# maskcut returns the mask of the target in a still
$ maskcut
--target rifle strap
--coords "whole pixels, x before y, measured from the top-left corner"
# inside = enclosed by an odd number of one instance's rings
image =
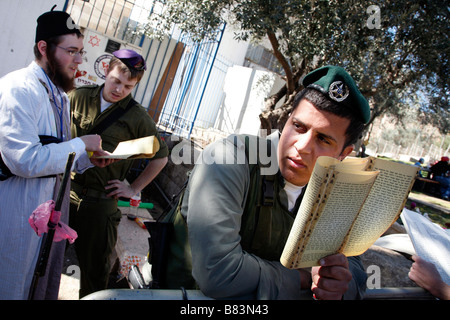
[[[117,120],[127,112],[134,106],[138,104],[139,103],[132,98],[129,102],[127,106],[124,108],[119,107],[117,108],[113,111],[102,121],[89,130],[89,134],[96,134],[101,135],[105,129],[109,127],[111,124]]]

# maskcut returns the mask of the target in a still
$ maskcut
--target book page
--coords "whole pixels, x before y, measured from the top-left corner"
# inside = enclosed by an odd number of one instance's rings
[[[318,260],[327,255],[337,252],[364,201],[368,194],[378,172],[373,172],[350,170],[346,170],[344,163],[334,162],[327,157],[320,157],[317,162],[292,228],[291,232],[281,259],[282,264],[290,268],[300,268],[318,265]],[[322,166],[333,164],[328,168]]]
[[[314,169],[307,187],[289,235],[280,260],[285,267],[294,268],[299,258],[300,250],[303,246],[303,242],[306,238],[307,232],[310,228],[313,218],[317,212],[321,199],[325,185],[323,182],[326,176],[328,169],[317,165]]]
[[[124,141],[119,143],[114,151],[111,155],[105,156],[94,157],[92,158],[105,159],[127,159],[148,158],[152,158],[158,151],[160,146],[158,139],[154,136],[150,136],[146,137],[140,138],[132,140]]]
[[[368,167],[369,163],[368,163],[370,159],[368,158],[347,157],[339,163],[336,168],[339,170],[348,170],[352,172],[359,171],[368,171],[366,168]]]
[[[434,264],[436,267],[443,281],[450,285],[450,233],[418,213],[404,208],[401,214],[401,218],[404,224],[408,234],[413,244],[416,254],[420,257]]]
[[[380,172],[349,235],[348,242],[341,252],[348,256],[360,255],[366,251],[398,218],[414,182],[418,168],[414,166],[381,159],[372,158],[374,164],[373,168]]]
[[[340,172],[335,174],[335,180],[331,188],[327,189],[327,198],[320,210],[320,216],[315,222],[314,227],[305,246],[303,255],[301,257],[302,262],[298,264],[297,268],[308,267],[318,265],[318,260],[323,257],[338,252],[339,249],[363,203],[369,192],[377,173],[373,172],[369,175],[354,176],[356,174],[344,173]]]

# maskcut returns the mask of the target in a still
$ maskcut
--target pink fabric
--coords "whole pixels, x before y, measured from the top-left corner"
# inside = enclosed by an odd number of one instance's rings
[[[53,211],[56,203],[52,200],[50,200],[38,206],[33,212],[29,218],[29,222],[32,228],[34,229],[38,236],[48,232],[48,223],[51,216],[51,218],[53,223],[57,224],[53,241],[56,242],[67,239],[71,244],[74,242],[77,237],[77,233],[67,225],[58,221],[60,220],[61,212]]]

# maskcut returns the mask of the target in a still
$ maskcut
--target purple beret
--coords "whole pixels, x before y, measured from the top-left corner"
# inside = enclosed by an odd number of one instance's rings
[[[113,54],[114,56],[122,61],[128,67],[139,71],[146,70],[146,63],[144,59],[141,55],[134,51],[129,49],[120,49],[122,50],[115,51]]]

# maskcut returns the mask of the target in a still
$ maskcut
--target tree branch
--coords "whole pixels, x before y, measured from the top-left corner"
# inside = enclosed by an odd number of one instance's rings
[[[280,63],[284,70],[285,71],[287,88],[287,93],[290,94],[295,91],[295,86],[293,74],[290,66],[288,62],[284,56],[279,49],[279,45],[278,40],[275,35],[272,31],[267,31],[267,33],[268,37],[273,49],[273,53],[274,55]]]
[[[301,62],[299,67],[295,72],[293,75],[293,80],[295,89],[294,90],[290,95],[288,93],[287,86],[285,85],[281,87],[279,91],[269,97],[265,100],[265,111],[274,110],[276,105],[283,97],[287,96],[286,101],[287,104],[289,101],[289,96],[300,91],[299,81],[301,77],[304,73],[306,69],[306,59],[302,59],[302,62]]]

